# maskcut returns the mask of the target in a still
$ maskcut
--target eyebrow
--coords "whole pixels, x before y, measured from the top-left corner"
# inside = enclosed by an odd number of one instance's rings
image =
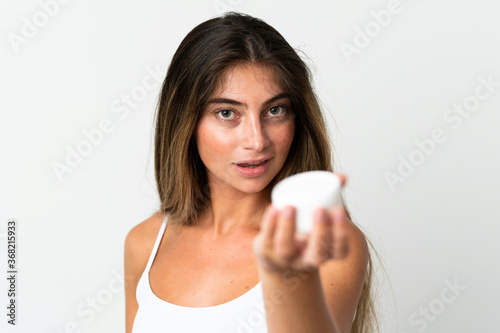
[[[237,106],[241,106],[246,105],[243,103],[235,100],[224,98],[215,98],[210,100],[207,104],[229,104]],[[266,101],[265,102],[264,104],[269,104],[277,100],[284,98],[289,98],[289,94],[285,93],[282,93],[277,95]]]

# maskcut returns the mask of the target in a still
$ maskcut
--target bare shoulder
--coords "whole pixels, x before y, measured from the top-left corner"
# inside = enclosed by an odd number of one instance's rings
[[[131,332],[134,320],[138,309],[138,305],[136,297],[136,289],[141,276],[147,264],[148,259],[154,246],[157,235],[164,217],[164,214],[157,212],[149,218],[143,221],[130,230],[125,238],[124,251],[124,276],[125,292],[126,314],[126,333]]]
[[[124,250],[124,259],[125,279],[131,281],[137,281],[144,270],[152,250],[162,222],[165,215],[162,213],[158,212],[147,219],[141,222],[129,231],[125,239]]]
[[[364,234],[355,223],[348,219],[345,230],[349,245],[349,249],[346,258],[330,260],[320,266],[320,271],[321,275],[328,279],[335,276],[341,279],[344,278],[350,280],[354,284],[358,284],[352,288],[361,287],[365,277],[370,254],[367,240]]]
[[[355,223],[348,219],[347,227],[346,229],[347,233],[347,237],[349,238],[350,249],[349,253],[353,256],[350,259],[360,261],[361,266],[365,266],[368,262],[369,254],[369,249],[367,240],[364,233],[360,229]],[[349,259],[349,254],[347,258]]]
[[[324,263],[320,268],[322,275],[332,275],[339,276],[339,269],[343,274],[352,275],[348,278],[353,278],[359,282],[363,281],[365,276],[369,257],[369,249],[367,240],[364,234],[361,230],[355,223],[348,219],[347,221],[345,230],[349,245],[349,249],[345,258],[337,260],[330,260]]]

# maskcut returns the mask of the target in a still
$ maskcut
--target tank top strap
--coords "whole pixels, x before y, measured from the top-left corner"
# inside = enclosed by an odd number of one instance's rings
[[[145,269],[145,272],[149,273],[149,271],[151,267],[155,257],[158,249],[167,224],[168,215],[166,215],[162,223],[157,236],[156,240]]]

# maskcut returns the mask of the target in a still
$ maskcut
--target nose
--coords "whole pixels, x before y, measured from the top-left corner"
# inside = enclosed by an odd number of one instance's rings
[[[261,151],[268,146],[270,142],[266,129],[263,125],[260,116],[252,116],[246,118],[243,124],[242,143],[243,148],[252,150]]]

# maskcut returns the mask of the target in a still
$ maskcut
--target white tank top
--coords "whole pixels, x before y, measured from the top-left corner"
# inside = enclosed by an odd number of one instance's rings
[[[244,294],[228,302],[219,305],[206,307],[189,307],[176,305],[163,300],[154,294],[149,283],[149,273],[167,224],[167,217],[165,217],[160,229],[146,267],[138,283],[136,291],[136,298],[139,306],[133,325],[132,333],[171,333],[192,332],[215,333],[268,333],[265,317],[264,302],[262,288],[260,282]]]

